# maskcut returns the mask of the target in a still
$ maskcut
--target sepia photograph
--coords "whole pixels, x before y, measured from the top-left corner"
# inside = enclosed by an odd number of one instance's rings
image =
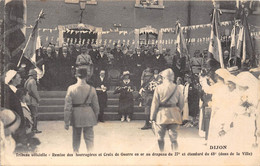
[[[0,166],[40,166],[51,165],[70,166],[74,165],[149,166],[179,165],[184,166],[260,166],[260,6],[260,0],[0,0],[0,80],[1,84],[0,133]]]

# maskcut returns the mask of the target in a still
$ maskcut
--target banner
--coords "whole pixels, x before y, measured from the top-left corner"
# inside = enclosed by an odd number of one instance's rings
[[[22,49],[21,47],[25,40],[25,35],[23,31],[24,26],[26,22],[26,0],[6,0],[5,3],[5,14],[4,29],[4,33],[5,34],[1,35],[4,40],[3,40],[6,47],[5,48],[6,54],[7,52],[10,57],[12,56],[16,56],[18,52]]]
[[[37,19],[34,27],[31,33],[24,49],[19,61],[17,65],[19,68],[21,60],[23,56],[29,60],[36,68],[36,50],[40,48],[41,47],[39,35],[38,37],[38,26],[40,19],[44,18],[44,14],[42,9]]]
[[[219,25],[218,19],[219,21],[219,10],[215,8],[213,12],[212,23],[210,38],[210,40],[208,52],[213,54],[215,59],[220,62],[221,68],[224,68],[223,58],[222,51],[221,42],[219,36],[218,23]]]

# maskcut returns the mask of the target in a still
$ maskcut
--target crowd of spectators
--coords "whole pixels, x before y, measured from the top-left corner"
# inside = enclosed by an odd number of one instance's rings
[[[142,46],[139,48],[134,49],[126,45],[114,43],[114,48],[107,47],[102,45],[98,46],[95,44],[83,45],[62,43],[64,44],[60,47],[54,44],[50,44],[46,47],[42,47],[37,56],[37,66],[45,72],[43,76],[39,81],[41,90],[66,90],[68,86],[76,82],[74,75],[75,68],[80,65],[91,62],[93,65],[93,77],[98,76],[100,70],[106,70],[106,75],[112,81],[114,86],[118,85],[120,77],[124,71],[129,71],[132,79],[136,88],[139,89],[142,81],[142,72],[148,68],[157,69],[159,72],[167,68],[172,68],[175,74],[176,78],[179,77],[184,78],[185,73],[191,74],[190,69],[192,68],[194,74],[198,74],[203,67],[206,67],[207,55],[207,50],[203,50],[203,54],[197,49],[194,54],[189,60],[187,57],[181,57],[177,52],[173,52],[169,49],[164,48],[161,52],[155,46]]]

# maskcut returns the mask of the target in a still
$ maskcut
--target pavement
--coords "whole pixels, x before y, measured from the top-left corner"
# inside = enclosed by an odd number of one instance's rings
[[[145,122],[136,120],[129,123],[128,122],[114,121],[107,121],[104,123],[98,123],[94,128],[94,142],[95,152],[153,152],[159,150],[157,144],[156,138],[152,130],[141,130]],[[38,149],[38,150],[42,152],[47,152],[51,150],[53,152],[72,152],[72,128],[65,130],[63,121],[40,121],[38,127],[43,133],[37,135],[41,142],[41,144]],[[200,138],[198,134],[198,129],[194,128],[189,128],[181,127],[178,129],[179,133],[178,138],[179,146],[180,150],[187,150],[188,147],[192,148],[192,144],[199,144],[203,145],[204,141],[204,138]],[[79,152],[87,153],[85,143],[82,134],[81,144]],[[170,141],[168,135],[166,135],[165,146],[165,151],[170,151]],[[187,144],[191,144],[191,145],[187,147]]]
[[[158,147],[157,142],[152,130],[141,130],[144,124],[144,121],[135,120],[128,123],[129,122],[111,121],[107,121],[104,123],[99,123],[94,128],[94,151],[90,153],[87,152],[84,140],[82,136],[79,154],[73,154],[72,145],[72,129],[70,126],[69,130],[64,130],[64,121],[39,121],[38,128],[43,133],[35,135],[40,139],[41,143],[38,148],[37,151],[38,156],[30,157],[22,157],[16,156],[10,165],[24,165],[28,166],[43,165],[96,165],[139,165],[186,165],[251,165],[255,165],[259,160],[259,155],[247,156],[220,156],[220,152],[227,152],[224,150],[211,150],[205,143],[204,138],[200,137],[198,133],[198,129],[194,127],[188,128],[181,126],[178,130],[178,141],[179,147],[177,151],[172,152],[170,146],[170,141],[168,135],[165,136],[165,152],[160,153]],[[207,157],[206,153],[210,154]],[[210,153],[215,153],[214,156]],[[202,153],[204,155],[198,155]],[[43,157],[40,155],[46,155]]]

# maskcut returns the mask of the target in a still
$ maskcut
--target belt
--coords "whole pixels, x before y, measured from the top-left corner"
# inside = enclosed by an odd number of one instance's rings
[[[159,104],[159,107],[162,108],[176,107],[176,104]]]
[[[72,104],[72,107],[91,107],[93,105],[90,103],[87,103],[83,104]]]

